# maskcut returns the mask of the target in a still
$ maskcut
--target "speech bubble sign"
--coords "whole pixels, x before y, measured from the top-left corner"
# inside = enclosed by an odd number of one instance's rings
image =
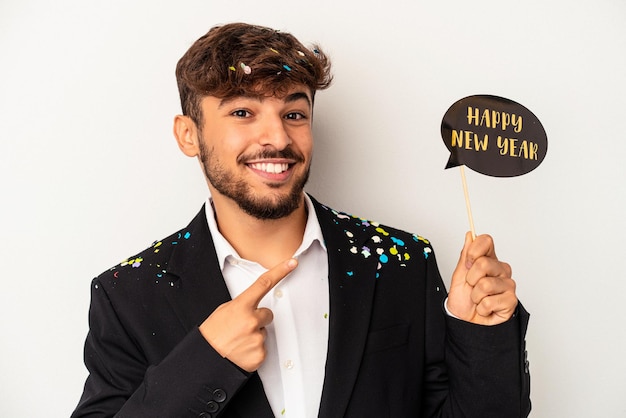
[[[479,173],[496,177],[511,177],[523,175],[537,168],[546,156],[548,143],[546,133],[539,119],[529,110],[520,104],[505,98],[489,95],[474,95],[458,100],[448,109],[443,118],[441,126],[441,133],[444,143],[450,152],[450,157],[445,168],[449,168],[464,165]]]

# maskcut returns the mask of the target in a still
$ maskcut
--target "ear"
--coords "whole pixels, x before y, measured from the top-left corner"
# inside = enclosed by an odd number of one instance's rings
[[[199,151],[197,128],[194,122],[190,117],[182,115],[178,115],[174,117],[173,132],[180,150],[187,156],[192,157],[198,156],[200,152]]]

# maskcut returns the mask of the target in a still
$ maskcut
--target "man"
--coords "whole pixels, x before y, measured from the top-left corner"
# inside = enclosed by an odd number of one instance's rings
[[[467,237],[447,297],[430,244],[425,238],[332,210],[302,192],[309,173],[313,144],[311,128],[315,92],[330,85],[330,62],[318,46],[308,50],[291,35],[258,26],[231,24],[213,28],[195,43],[179,61],[176,71],[183,111],[174,121],[174,134],[183,153],[199,159],[210,190],[208,202],[188,226],[93,280],[89,331],[85,347],[85,362],[90,373],[74,416],[163,417],[313,417],[517,417],[529,414],[529,377],[524,358],[524,337],[528,316],[517,300],[510,267],[497,259],[490,236]]]

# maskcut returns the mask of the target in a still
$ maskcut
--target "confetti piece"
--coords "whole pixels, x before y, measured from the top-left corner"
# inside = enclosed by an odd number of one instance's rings
[[[291,68],[287,65],[285,64],[284,66],[283,64],[283,68],[288,71],[291,71]]]
[[[377,227],[376,230],[378,232],[384,235],[384,236],[388,236],[389,234],[388,232],[383,229],[384,228]]]
[[[299,56],[304,57],[305,55],[303,52],[298,50],[297,52]]]
[[[241,63],[240,66],[246,75],[251,73],[251,68],[243,63]]]
[[[395,237],[391,237],[391,240],[396,244],[402,246],[406,245],[405,244],[402,240]]]
[[[233,71],[237,71],[236,70],[234,66],[229,66],[229,70]]]
[[[277,54],[279,54],[279,53],[276,49],[272,48],[270,48],[271,51]]]

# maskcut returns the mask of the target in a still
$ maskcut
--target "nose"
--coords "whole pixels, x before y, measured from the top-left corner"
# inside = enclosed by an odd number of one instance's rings
[[[291,139],[285,127],[283,119],[279,116],[266,117],[261,127],[262,131],[260,132],[259,139],[260,145],[267,146],[271,146],[278,150],[282,150],[292,143]]]

